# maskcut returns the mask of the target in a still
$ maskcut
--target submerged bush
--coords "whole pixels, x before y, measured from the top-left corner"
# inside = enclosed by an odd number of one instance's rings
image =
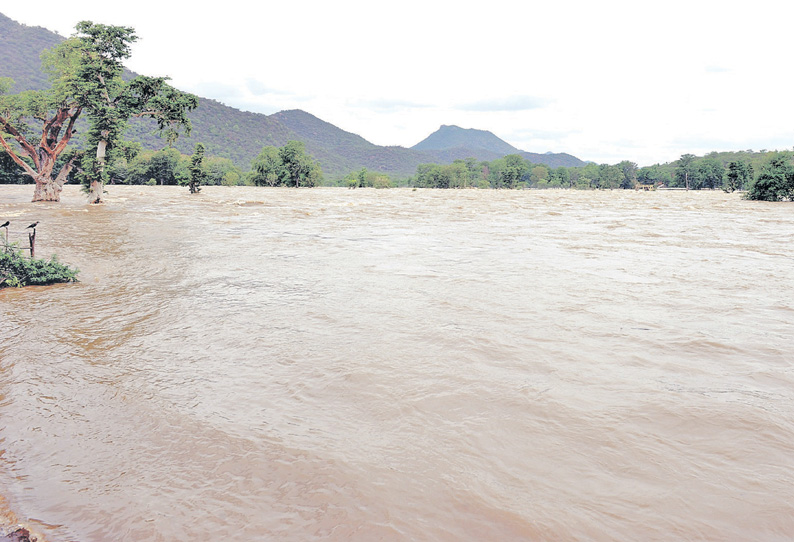
[[[13,246],[8,246],[0,255],[0,288],[9,286],[14,287],[21,287],[31,285],[43,285],[77,281],[76,277],[79,271],[57,261],[57,257],[53,256],[50,260],[38,259],[32,259],[24,256],[20,250]]]
[[[794,166],[790,154],[777,153],[764,168],[758,178],[749,187],[745,197],[751,200],[774,201],[794,201]]]

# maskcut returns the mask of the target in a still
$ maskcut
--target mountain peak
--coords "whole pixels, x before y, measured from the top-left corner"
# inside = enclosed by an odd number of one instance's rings
[[[466,148],[474,150],[484,150],[503,155],[521,152],[508,143],[499,138],[489,131],[474,129],[466,129],[453,125],[441,125],[438,130],[419,143],[412,147],[412,149],[425,151],[438,150],[445,150],[457,148]]]

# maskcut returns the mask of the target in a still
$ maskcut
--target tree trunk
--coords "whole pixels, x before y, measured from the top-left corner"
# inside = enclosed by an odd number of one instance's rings
[[[96,169],[94,178],[91,182],[89,187],[91,204],[97,204],[102,203],[103,187],[102,179],[104,171],[107,143],[108,145],[107,139],[100,139],[97,146],[96,161]],[[107,132],[103,132],[103,136],[107,137],[109,135]]]
[[[45,201],[56,202],[60,202],[60,194],[62,190],[62,186],[53,179],[42,176],[37,176],[35,180],[36,184],[32,201],[33,202]]]

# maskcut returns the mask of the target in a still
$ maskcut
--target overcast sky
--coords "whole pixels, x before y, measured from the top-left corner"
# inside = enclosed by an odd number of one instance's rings
[[[135,27],[139,37],[127,66],[141,74],[170,76],[175,87],[245,110],[268,114],[287,109],[302,109],[376,144],[411,147],[444,124],[490,131],[520,149],[533,152],[567,152],[585,160],[613,163],[626,159],[645,165],[674,160],[684,153],[703,154],[712,150],[781,149],[794,147],[794,98],[790,90],[794,1],[626,1],[558,0],[545,2],[441,0],[404,0],[392,3],[354,0],[237,1],[212,2],[205,8],[194,2],[139,0],[135,2],[39,0],[35,2],[0,0],[0,11],[14,20],[70,36],[79,20]]]

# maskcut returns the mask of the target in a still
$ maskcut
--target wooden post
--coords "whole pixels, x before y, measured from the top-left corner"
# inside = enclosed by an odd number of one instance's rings
[[[37,229],[33,228],[32,232],[28,233],[28,235],[30,243],[30,256],[32,260],[35,256],[35,246],[36,230]]]

